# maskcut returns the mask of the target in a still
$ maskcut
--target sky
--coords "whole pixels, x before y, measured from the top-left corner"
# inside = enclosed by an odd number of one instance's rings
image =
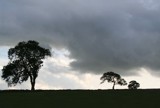
[[[44,60],[44,66],[40,69],[36,84],[36,89],[110,89],[112,85],[107,83],[100,85],[100,78],[104,72],[113,71],[121,75],[128,82],[132,80],[135,80],[141,84],[140,88],[160,88],[160,84],[156,83],[160,81],[160,12],[160,0],[84,0],[42,0],[1,0],[0,3],[0,70],[9,62],[7,54],[8,49],[15,46],[18,42],[22,41],[35,40],[39,42],[41,46],[51,49],[53,56]],[[8,88],[6,83],[0,78],[0,89],[30,89],[30,85],[29,81],[14,87]],[[117,85],[117,88],[127,88],[127,86],[122,87]]]

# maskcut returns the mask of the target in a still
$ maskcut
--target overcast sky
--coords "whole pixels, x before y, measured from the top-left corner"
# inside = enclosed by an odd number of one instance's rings
[[[43,47],[52,48],[53,56],[49,59],[45,60],[44,66],[40,71],[36,88],[45,89],[67,88],[74,89],[80,88],[86,89],[107,88],[107,84],[104,86],[99,85],[99,78],[104,72],[113,71],[123,76],[129,81],[133,79],[138,80],[141,84],[142,88],[160,87],[158,84],[149,84],[146,79],[156,82],[160,80],[160,39],[160,0],[67,0],[19,0],[1,0],[0,3],[0,68],[7,64],[8,60],[7,55],[8,48],[15,46],[19,41],[37,40]],[[7,88],[4,81],[0,80],[0,84],[3,85],[0,88],[4,89]],[[24,88],[28,88],[29,83],[16,87]]]

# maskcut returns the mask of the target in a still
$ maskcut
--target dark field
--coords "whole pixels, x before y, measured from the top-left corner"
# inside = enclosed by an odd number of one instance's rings
[[[0,91],[0,108],[160,108],[160,90],[156,89],[154,90],[104,90],[38,90],[34,91],[22,90],[10,90]]]

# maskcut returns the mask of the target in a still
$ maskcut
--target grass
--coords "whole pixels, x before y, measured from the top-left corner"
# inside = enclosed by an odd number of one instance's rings
[[[99,90],[38,90],[34,91],[24,90],[8,90],[0,91],[0,108],[102,108],[100,107],[107,108],[156,108],[160,107],[160,90],[158,89],[150,90],[152,89],[148,90]]]

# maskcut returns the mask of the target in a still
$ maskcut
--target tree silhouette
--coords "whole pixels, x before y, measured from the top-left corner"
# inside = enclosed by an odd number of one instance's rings
[[[140,84],[134,80],[133,80],[129,82],[128,88],[131,89],[136,89],[141,86],[140,85]]]
[[[127,82],[123,79],[122,79],[120,75],[111,71],[109,72],[104,73],[100,79],[101,80],[102,80],[101,84],[105,82],[107,79],[108,82],[112,82],[113,84],[112,90],[113,89],[114,90],[116,84],[118,84],[122,86],[125,85],[127,85]]]
[[[8,84],[8,86],[14,86],[18,83],[22,84],[21,83],[28,80],[28,78],[30,78],[31,88],[31,90],[35,90],[35,82],[38,75],[38,72],[41,67],[43,63],[42,59],[43,59],[47,56],[51,56],[51,53],[49,49],[42,48],[39,44],[38,42],[31,40],[27,41],[29,42],[19,42],[14,48],[10,48],[8,52],[8,58],[10,59],[9,63],[5,66],[3,67],[2,72],[2,76],[1,76]]]

